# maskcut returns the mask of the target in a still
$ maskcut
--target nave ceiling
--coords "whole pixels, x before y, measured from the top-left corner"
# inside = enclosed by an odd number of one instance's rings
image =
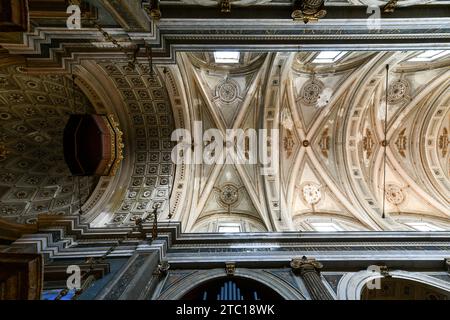
[[[408,61],[418,53],[406,52],[349,52],[336,63],[328,64],[313,63],[319,52],[298,53],[241,53],[240,64],[220,66],[214,63],[212,53],[184,53],[179,55],[185,74],[182,81],[189,86],[193,118],[202,121],[205,130],[212,127],[224,130],[234,128],[282,128],[279,142],[281,149],[281,174],[272,176],[261,175],[260,165],[198,165],[194,172],[197,179],[192,190],[194,198],[189,217],[185,217],[187,228],[198,231],[216,231],[218,225],[242,221],[241,227],[249,231],[262,230],[245,224],[261,224],[268,230],[314,230],[313,224],[331,222],[343,230],[408,230],[406,222],[430,219],[445,229],[448,222],[449,208],[449,161],[446,138],[449,122],[449,87],[448,60],[443,59],[432,63],[415,63]],[[388,96],[386,191],[386,217],[382,219],[384,134],[385,64],[391,66]],[[233,197],[226,206],[224,199],[232,190]]]

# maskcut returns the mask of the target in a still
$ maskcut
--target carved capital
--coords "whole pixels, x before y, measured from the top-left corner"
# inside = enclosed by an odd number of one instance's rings
[[[302,275],[308,272],[315,272],[320,273],[320,270],[324,267],[321,263],[317,261],[313,258],[308,258],[305,256],[301,257],[303,258],[293,258],[290,263],[293,272]]]

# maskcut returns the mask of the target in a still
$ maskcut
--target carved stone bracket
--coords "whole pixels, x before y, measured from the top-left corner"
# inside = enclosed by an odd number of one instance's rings
[[[235,262],[226,262],[225,271],[226,269],[226,274],[229,276],[234,276],[236,269]]]
[[[303,21],[305,24],[311,21],[315,22],[324,17],[327,13],[324,4],[324,0],[295,0],[293,4],[293,11],[291,15],[294,21]]]

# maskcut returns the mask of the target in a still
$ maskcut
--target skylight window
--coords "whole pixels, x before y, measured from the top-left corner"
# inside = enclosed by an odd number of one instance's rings
[[[342,230],[339,226],[334,223],[324,222],[314,222],[310,224],[314,229],[315,231],[322,232],[333,232],[342,231]]]
[[[225,224],[219,225],[219,227],[218,231],[224,233],[237,232],[241,232],[241,226],[240,224],[232,223],[228,223],[230,224]]]
[[[313,63],[333,63],[337,61],[343,57],[347,52],[345,51],[322,51],[317,55],[313,61]]]
[[[214,52],[214,58],[216,63],[225,64],[234,64],[239,63],[240,58],[240,54],[239,52],[229,51],[217,51],[219,52]]]
[[[427,50],[410,59],[409,60],[409,61],[416,62],[426,62],[433,61],[441,57],[448,55],[450,52],[450,50]]]
[[[409,226],[418,231],[443,231],[443,229],[436,226],[432,224],[424,222],[408,222],[410,223],[405,223]]]

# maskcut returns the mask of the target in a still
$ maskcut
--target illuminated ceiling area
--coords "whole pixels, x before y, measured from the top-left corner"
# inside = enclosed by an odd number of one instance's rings
[[[321,232],[414,230],[423,231],[450,230],[450,137],[450,52],[441,50],[398,52],[309,51],[299,52],[252,52],[223,50],[206,52],[178,52],[175,64],[156,65],[152,74],[147,63],[143,61],[133,68],[124,59],[84,61],[75,67],[76,83],[68,76],[31,76],[15,65],[0,68],[0,113],[3,155],[0,163],[1,217],[20,223],[35,223],[38,213],[78,214],[80,193],[82,197],[84,221],[95,227],[121,227],[134,224],[138,218],[152,224],[151,213],[157,208],[159,221],[181,221],[184,232],[212,232],[317,231]],[[78,180],[71,176],[64,164],[61,146],[61,133],[68,114],[80,112],[81,105],[92,105],[90,112],[115,113],[124,134],[125,158],[116,176],[81,180],[82,193],[78,192]],[[170,141],[173,130],[182,128],[193,134],[201,123],[200,136],[211,128],[224,135],[230,129],[280,131],[278,141],[266,141],[268,152],[276,152],[275,145],[279,146],[278,173],[265,172],[264,164],[216,163],[173,163],[171,153],[177,141]],[[203,143],[204,151],[214,141],[210,136]],[[249,142],[244,142],[244,157],[248,156]],[[390,66],[386,96],[386,64]],[[265,143],[258,140],[256,144],[260,150]],[[388,141],[386,149],[383,144],[385,133]]]

